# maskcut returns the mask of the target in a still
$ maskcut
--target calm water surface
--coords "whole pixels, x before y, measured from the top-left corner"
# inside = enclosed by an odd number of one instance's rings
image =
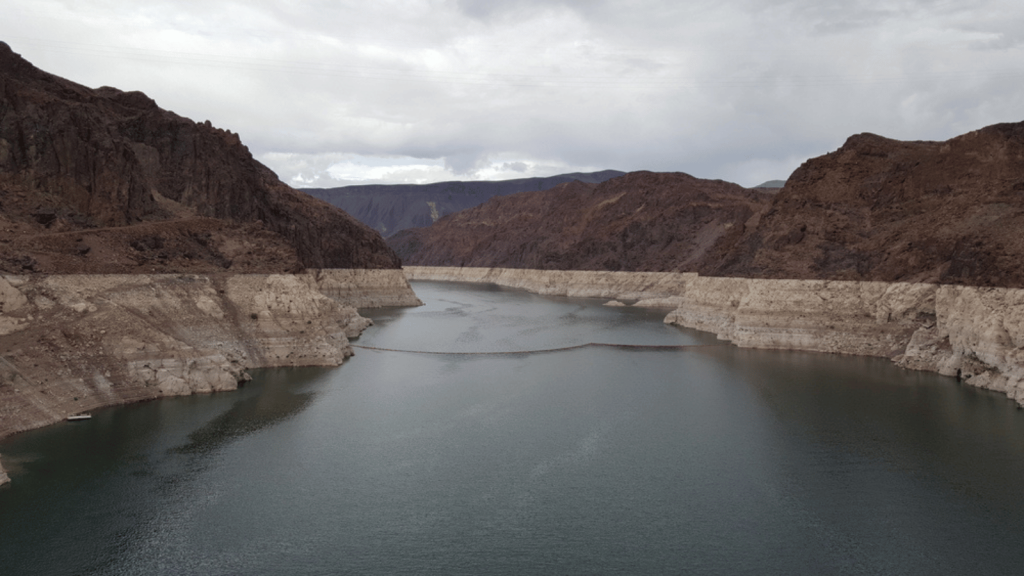
[[[936,375],[904,372],[881,360],[713,347],[680,351],[584,348],[558,352],[504,355],[430,355],[361,350],[340,369],[267,370],[241,392],[172,399],[98,412],[90,422],[61,424],[8,439],[0,447],[15,483],[0,490],[0,573],[14,575],[119,574],[1020,574],[1024,568],[1024,415],[1000,395],[969,389]],[[375,323],[356,344],[421,351],[524,351],[588,343],[715,344],[709,335],[665,326],[659,313],[603,307],[596,301],[546,298],[514,291],[453,284],[414,283],[426,307],[374,312]]]

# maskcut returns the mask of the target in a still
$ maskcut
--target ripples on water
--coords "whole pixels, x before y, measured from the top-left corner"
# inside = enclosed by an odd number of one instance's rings
[[[15,483],[0,490],[0,571],[12,574],[821,574],[1018,574],[1024,560],[1024,499],[1018,486],[1024,475],[1024,416],[1002,396],[966,388],[936,375],[900,371],[883,360],[739,349],[725,346],[678,351],[586,348],[544,354],[499,356],[432,356],[361,350],[340,369],[268,370],[240,392],[172,399],[100,412],[89,422],[59,425],[10,438],[0,446]],[[373,312],[376,324],[357,343],[393,349],[496,352],[565,347],[592,342],[668,345],[714,344],[712,336],[665,326],[656,312],[598,306],[599,302],[548,298],[495,288],[416,283],[426,307]]]

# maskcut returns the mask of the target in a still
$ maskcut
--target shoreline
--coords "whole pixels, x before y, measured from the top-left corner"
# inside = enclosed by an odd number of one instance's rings
[[[168,396],[233,390],[248,379],[247,369],[267,367],[338,366],[354,352],[349,341],[371,324],[355,308],[421,305],[408,280],[494,284],[544,295],[597,298],[666,310],[665,323],[708,332],[739,347],[823,352],[884,357],[902,367],[955,377],[969,385],[1001,392],[1024,407],[1024,328],[1024,290],[929,284],[701,277],[695,273],[562,271],[487,268],[407,267],[402,270],[312,270],[302,274],[144,275],[0,275],[0,438],[61,421],[71,414]],[[10,481],[0,462],[0,485]]]
[[[694,273],[572,271],[412,266],[403,268],[408,280],[453,281],[495,284],[541,294],[632,301],[634,306],[670,309],[664,322],[708,332],[739,347],[820,352],[885,357],[903,368],[933,372],[952,377],[970,385],[1003,393],[1022,407],[1024,402],[1024,289],[992,288],[932,284],[813,280],[777,280],[738,278],[704,277]]]
[[[372,322],[358,314],[357,308],[421,305],[401,270],[330,270],[311,270],[301,274],[137,275],[0,275],[0,438],[64,420],[68,416],[106,407],[170,396],[233,390],[249,379],[248,369],[295,366],[337,366],[354,353],[348,340],[359,335]],[[10,480],[0,467],[0,484]]]

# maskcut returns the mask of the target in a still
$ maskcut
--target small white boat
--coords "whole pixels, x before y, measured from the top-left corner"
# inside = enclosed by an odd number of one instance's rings
[[[79,414],[77,415],[73,415],[66,418],[67,421],[76,421],[92,419],[90,414]]]

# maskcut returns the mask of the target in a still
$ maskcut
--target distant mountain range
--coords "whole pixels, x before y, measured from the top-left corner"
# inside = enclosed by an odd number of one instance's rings
[[[633,172],[599,184],[567,183],[550,190],[524,193],[498,198],[446,218],[429,227],[402,231],[387,239],[406,265],[488,267],[564,270],[684,271],[705,270],[720,263],[724,254],[741,238],[748,223],[770,205],[774,194],[762,189],[749,189],[726,181],[701,179],[682,173]]]
[[[307,188],[300,190],[342,209],[357,219],[373,228],[386,237],[404,229],[428,226],[443,216],[480,205],[491,198],[523,192],[546,190],[565,183],[576,181],[591,184],[597,184],[625,174],[615,169],[588,173],[572,173],[546,177],[539,177],[494,181],[456,181],[417,185],[413,184],[379,185],[359,185],[325,189]]]

